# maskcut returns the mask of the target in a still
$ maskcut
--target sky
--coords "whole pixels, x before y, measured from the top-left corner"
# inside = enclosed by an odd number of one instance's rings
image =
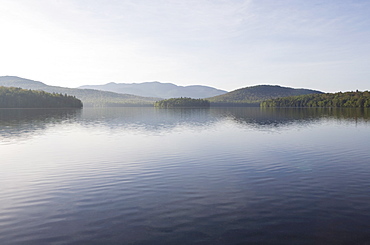
[[[370,1],[362,0],[160,0],[0,0],[0,76],[12,75],[43,82],[49,85],[70,87],[110,83],[137,83],[154,81],[174,83],[178,85],[205,85],[229,91],[244,87],[266,84],[315,89],[327,92],[370,90]]]

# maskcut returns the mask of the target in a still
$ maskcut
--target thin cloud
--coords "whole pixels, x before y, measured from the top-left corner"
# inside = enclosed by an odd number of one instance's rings
[[[183,85],[199,83],[229,90],[261,82],[278,84],[297,83],[297,87],[307,87],[316,83],[328,88],[333,87],[344,90],[342,86],[348,86],[347,78],[353,76],[363,84],[363,89],[368,86],[370,74],[362,68],[369,66],[370,45],[368,41],[370,37],[370,2],[355,0],[351,1],[291,0],[284,1],[262,0],[196,0],[182,1],[174,0],[142,1],[116,0],[66,0],[60,1],[38,0],[0,0],[0,30],[3,37],[0,41],[0,50],[2,57],[0,64],[6,75],[11,74],[66,86],[76,86],[84,84],[96,84],[110,82],[170,81]],[[335,74],[334,69],[340,70],[340,76]]]

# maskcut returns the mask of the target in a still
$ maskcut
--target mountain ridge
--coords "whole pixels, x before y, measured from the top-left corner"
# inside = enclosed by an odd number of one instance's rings
[[[132,94],[122,94],[110,92],[88,89],[69,88],[56,86],[51,86],[41,82],[23,78],[15,76],[0,76],[0,86],[13,87],[19,87],[23,89],[42,90],[46,92],[53,93],[60,93],[69,95],[74,96],[82,101],[85,107],[94,107],[117,106],[148,106],[153,105],[155,101],[156,101],[162,98],[154,98],[131,95]]]
[[[182,86],[171,83],[164,83],[156,81],[151,82],[135,83],[117,83],[113,82],[101,85],[84,85],[77,88],[89,89],[93,89],[118,93],[123,93],[130,94],[147,97],[172,98],[182,97],[197,98],[204,98],[211,97],[227,93],[227,91],[219,89],[214,88],[209,86],[200,85],[196,85]]]
[[[60,93],[74,96],[82,101],[86,107],[125,106],[152,106],[156,101],[161,100],[166,97],[146,97],[129,94],[125,94],[99,90],[83,88],[70,88],[46,85],[45,83],[15,76],[0,76],[0,86],[4,86],[19,87],[25,89],[31,89],[42,90],[51,93]],[[257,85],[248,87],[241,88],[215,96],[204,98],[210,101],[212,106],[259,106],[260,102],[271,99],[285,97],[317,93],[324,93],[317,90],[298,88],[285,87],[278,85]],[[154,82],[150,82],[138,83],[153,86],[154,86],[154,89],[146,88],[152,92],[158,84],[160,87],[166,86],[168,94],[173,93],[173,89],[184,88],[190,88],[195,90],[199,90],[211,88],[206,86],[198,85],[180,86],[170,83],[161,83],[156,81]],[[113,82],[102,86],[115,86],[118,84]],[[171,97],[170,98],[191,97],[184,95]],[[124,84],[128,86],[132,84],[135,88],[137,83],[130,84]]]

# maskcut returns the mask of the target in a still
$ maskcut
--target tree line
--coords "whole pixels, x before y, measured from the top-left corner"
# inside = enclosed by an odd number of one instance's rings
[[[283,87],[275,85],[258,85],[256,86],[248,87],[235,90],[225,94],[212,97],[207,99],[213,104],[210,105],[225,106],[236,106],[240,105],[251,106],[260,106],[260,102],[271,99],[291,96],[306,95],[304,94],[323,93],[319,91],[306,89],[296,89],[288,87]]]
[[[370,92],[366,91],[362,92],[357,91],[355,92],[340,92],[336,93],[314,94],[304,95],[273,99],[261,102],[261,107],[330,107],[353,108],[370,108]]]
[[[180,97],[182,98],[175,98],[167,99],[155,102],[154,105],[155,107],[164,108],[175,108],[194,107],[203,107],[208,108],[210,107],[210,103],[208,100],[202,99],[195,99],[184,97],[186,98]]]
[[[75,97],[64,94],[52,93],[48,93],[44,91],[34,90],[30,90],[13,87],[8,87],[0,86],[0,108],[82,108],[83,105],[81,101]]]

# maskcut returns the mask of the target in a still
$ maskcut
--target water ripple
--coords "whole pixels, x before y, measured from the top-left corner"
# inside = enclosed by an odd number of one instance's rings
[[[343,123],[330,117],[305,120],[294,116],[286,122],[279,114],[268,120],[265,113],[251,110],[219,111],[188,113],[185,120],[182,113],[165,114],[170,123],[166,124],[157,112],[150,112],[154,118],[151,126],[146,125],[139,114],[131,110],[123,110],[121,115],[104,112],[99,116],[90,112],[79,119],[73,114],[73,120],[60,120],[67,123],[40,125],[41,135],[34,134],[15,143],[1,145],[2,157],[0,180],[0,239],[2,244],[251,244],[365,244],[369,240],[370,198],[368,191],[370,187],[370,158],[368,150],[370,128],[367,122],[355,125],[350,122]],[[274,122],[273,130],[267,130],[269,121]],[[195,117],[196,121],[187,123],[189,115]]]

